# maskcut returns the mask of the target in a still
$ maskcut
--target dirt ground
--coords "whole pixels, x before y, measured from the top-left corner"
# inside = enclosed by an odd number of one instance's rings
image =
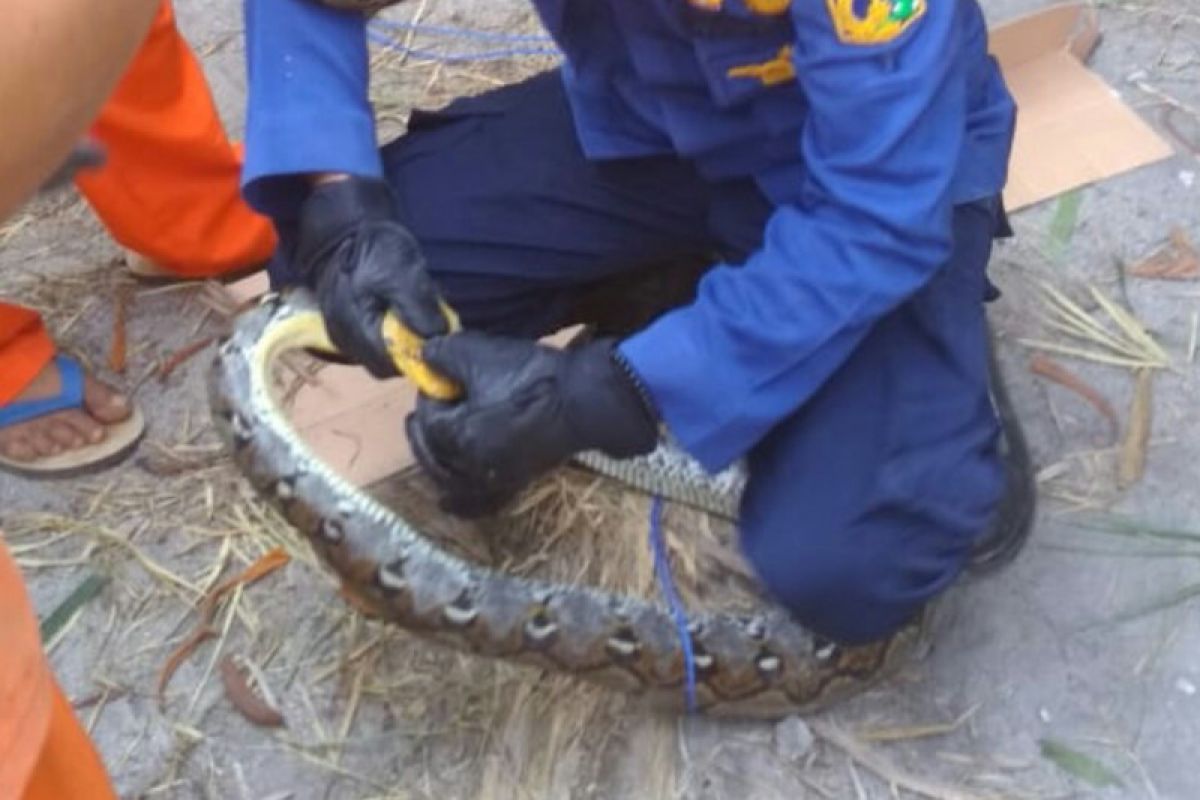
[[[1200,242],[1197,147],[1200,136],[1200,1],[1099,3],[1105,38],[1092,65],[1161,132],[1164,103],[1175,103],[1174,125],[1183,139],[1174,158],[1014,215],[1017,238],[999,247],[991,274],[1005,295],[993,308],[1013,389],[1041,470],[1042,503],[1032,542],[1014,566],[993,578],[957,587],[939,620],[931,653],[876,690],[800,724],[737,723],[656,718],[622,698],[532,672],[452,654],[357,619],[281,522],[267,511],[220,454],[208,421],[203,378],[209,350],[163,381],[149,375],[160,360],[221,325],[194,287],[138,288],[129,319],[130,368],[114,381],[133,389],[152,426],[138,459],[90,479],[45,483],[0,476],[0,522],[25,568],[38,612],[46,616],[92,573],[110,579],[49,644],[54,667],[98,744],[124,798],[690,798],[1089,797],[1186,799],[1199,797],[1200,627],[1194,623],[1200,589],[1200,496],[1194,490],[1200,446],[1193,351],[1200,283],[1133,278],[1125,270],[1178,229]],[[81,202],[68,196],[32,205],[0,230],[0,296],[26,301],[45,312],[65,348],[102,367],[112,332],[113,298],[128,283],[113,260],[120,255]],[[1081,300],[1089,283],[1136,315],[1172,358],[1173,368],[1155,377],[1145,475],[1120,488],[1121,445],[1131,418],[1135,379],[1131,370],[1054,355],[1106,397],[1118,413],[1118,432],[1076,394],[1030,375],[1028,339],[1062,340],[1044,323],[1040,279]],[[448,65],[379,51],[373,92],[388,135],[400,128],[407,108],[494,86],[549,63],[526,57]],[[239,7],[235,0],[179,0],[181,25],[204,60],[230,131],[240,134],[244,100]],[[215,617],[217,635],[185,661],[157,701],[158,671],[195,625],[198,596],[278,545],[295,556],[286,568],[228,598]],[[457,0],[393,9],[386,17],[507,32],[536,30],[527,7],[515,0]],[[594,492],[576,477],[562,490],[586,506],[576,525],[628,534],[624,557],[644,573],[644,500]],[[274,731],[251,726],[229,703],[216,665],[228,653],[257,663],[288,724]],[[987,0],[985,8],[996,21],[1042,5],[1036,0]],[[562,496],[551,493],[533,514],[544,528],[562,516]],[[422,34],[413,46],[443,51],[480,45]],[[692,517],[676,515],[675,536],[686,537]]]

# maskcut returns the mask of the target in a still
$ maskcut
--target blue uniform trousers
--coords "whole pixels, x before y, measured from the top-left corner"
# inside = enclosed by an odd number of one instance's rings
[[[954,247],[949,261],[914,297],[875,325],[847,361],[806,404],[767,434],[747,455],[750,479],[741,511],[742,548],[768,591],[818,634],[845,643],[869,641],[894,631],[960,574],[976,540],[986,528],[1005,486],[996,450],[999,430],[987,387],[986,266],[1002,215],[997,199],[958,206],[954,218]],[[667,156],[591,163],[582,154],[559,76],[548,73],[521,84],[453,103],[446,110],[415,115],[408,134],[382,148],[386,176],[396,195],[402,220],[420,241],[432,272],[446,298],[470,327],[529,338],[549,334],[566,322],[580,287],[678,256],[708,253],[735,264],[758,248],[772,207],[750,179],[708,184],[688,162]],[[273,266],[276,282],[287,280],[285,229],[281,256]]]

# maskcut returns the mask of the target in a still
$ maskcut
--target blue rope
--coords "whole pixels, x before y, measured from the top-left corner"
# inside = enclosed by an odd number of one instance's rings
[[[484,41],[513,43],[554,44],[554,39],[545,35],[528,35],[486,31],[452,26],[413,23],[404,21],[395,21],[377,17],[371,24],[395,30],[410,31],[424,35],[455,37]]]
[[[375,30],[369,30],[370,39],[385,49],[406,54],[416,58],[447,63],[502,60],[510,58],[528,56],[556,56],[562,54],[555,48],[538,47],[520,48],[509,48],[472,53],[460,52],[445,53],[417,48],[410,48],[396,42],[389,37]]]
[[[676,590],[671,573],[662,526],[664,501],[659,497],[654,497],[651,508],[649,538],[654,558],[655,570],[663,594],[676,624],[683,652],[686,683],[686,705],[689,713],[695,713],[698,708],[696,693],[696,672],[694,654],[686,613]]]

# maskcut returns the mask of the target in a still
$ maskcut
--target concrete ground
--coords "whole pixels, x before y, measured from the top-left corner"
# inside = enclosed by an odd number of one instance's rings
[[[1168,161],[1086,188],[1068,240],[1061,203],[1052,201],[1014,216],[1017,238],[998,250],[992,277],[1006,295],[993,307],[1016,397],[1042,470],[1043,501],[1031,544],[1015,565],[998,576],[959,587],[938,622],[934,650],[894,681],[799,726],[650,719],[632,702],[459,656],[357,621],[299,548],[297,562],[226,604],[216,620],[222,639],[204,646],[174,675],[163,706],[154,699],[158,670],[194,623],[195,588],[229,575],[288,534],[215,454],[203,392],[204,355],[164,382],[149,378],[137,390],[152,425],[139,459],[109,473],[73,482],[35,482],[0,476],[0,521],[26,569],[36,607],[45,616],[93,571],[113,579],[50,646],[53,665],[90,728],[123,797],[217,798],[634,797],[1108,797],[1186,800],[1200,796],[1200,775],[1192,761],[1200,747],[1200,628],[1194,622],[1200,586],[1200,498],[1194,490],[1200,444],[1196,365],[1187,358],[1200,284],[1127,278],[1121,270],[1163,242],[1176,226],[1200,242],[1196,154],[1182,149]],[[1024,338],[1045,338],[1035,277],[1076,294],[1089,281],[1128,305],[1170,353],[1177,368],[1154,381],[1153,425],[1144,477],[1123,491],[1117,485],[1118,458],[1104,420],[1074,394],[1030,376]],[[36,204],[0,231],[0,295],[38,304],[68,347],[101,365],[110,338],[118,253],[81,203],[65,198]],[[1200,1],[1180,0],[1172,4],[1100,2],[1104,39],[1093,66],[1160,131],[1164,97],[1180,105],[1175,125],[1195,142],[1200,134]],[[191,289],[141,291],[130,319],[131,369],[120,382],[131,387],[162,357],[218,325]],[[232,0],[179,0],[180,23],[204,60],[231,132],[240,132],[244,92],[237,3]],[[486,87],[509,66],[435,67],[391,58],[381,65],[375,95],[391,126],[406,106]],[[282,732],[254,728],[230,707],[214,668],[219,652],[247,654],[260,664],[289,724]],[[525,30],[531,23],[522,3],[456,1],[434,6],[427,20],[492,29]],[[1060,358],[1110,400],[1126,429],[1134,382],[1128,370]],[[986,10],[994,21],[1040,6],[1037,0],[988,0]],[[1147,535],[1151,529],[1193,531],[1190,536]]]

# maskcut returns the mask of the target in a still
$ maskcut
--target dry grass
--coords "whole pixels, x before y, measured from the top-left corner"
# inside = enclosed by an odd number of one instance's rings
[[[1069,454],[1042,469],[1038,481],[1044,496],[1061,501],[1071,511],[1103,509],[1109,507],[1142,479],[1152,447],[1172,441],[1167,437],[1152,438],[1153,380],[1157,373],[1178,374],[1178,363],[1190,361],[1190,351],[1178,356],[1169,352],[1141,319],[1091,282],[1082,287],[1060,288],[1044,280],[1032,280],[1026,288],[1041,302],[1038,316],[1047,333],[1041,338],[1022,338],[1017,341],[1034,351],[1054,353],[1080,363],[1093,370],[1118,369],[1129,374],[1134,387],[1128,410],[1118,418],[1097,393],[1089,397],[1108,413],[1115,432],[1123,439],[1118,446],[1086,449]],[[1071,373],[1066,380],[1038,367],[1039,363],[1048,363],[1043,355],[1035,355],[1030,371],[1045,377],[1050,377],[1088,396],[1096,390]],[[1053,405],[1050,414],[1061,434],[1064,427]]]
[[[1090,313],[1079,303],[1073,300],[1063,291],[1044,281],[1041,285],[1046,310],[1044,321],[1049,328],[1068,338],[1069,343],[1041,340],[1021,340],[1026,346],[1107,365],[1136,369],[1166,369],[1171,367],[1171,359],[1162,347],[1133,314],[1109,298],[1093,285],[1088,287],[1088,296],[1103,312],[1103,319]]]
[[[371,60],[373,75],[372,99],[376,112],[381,140],[386,141],[403,132],[411,109],[438,109],[458,97],[474,95],[518,81],[554,66],[559,59],[552,56],[526,56],[497,60],[448,62],[412,54],[412,50],[435,53],[476,53],[503,49],[504,45],[493,42],[483,44],[408,30],[381,29],[377,29],[388,41],[373,43]],[[488,29],[498,33],[521,35],[544,33],[534,13],[530,10],[511,14]],[[384,19],[421,24],[429,21],[430,2],[419,2],[414,9],[400,8],[384,13]]]

